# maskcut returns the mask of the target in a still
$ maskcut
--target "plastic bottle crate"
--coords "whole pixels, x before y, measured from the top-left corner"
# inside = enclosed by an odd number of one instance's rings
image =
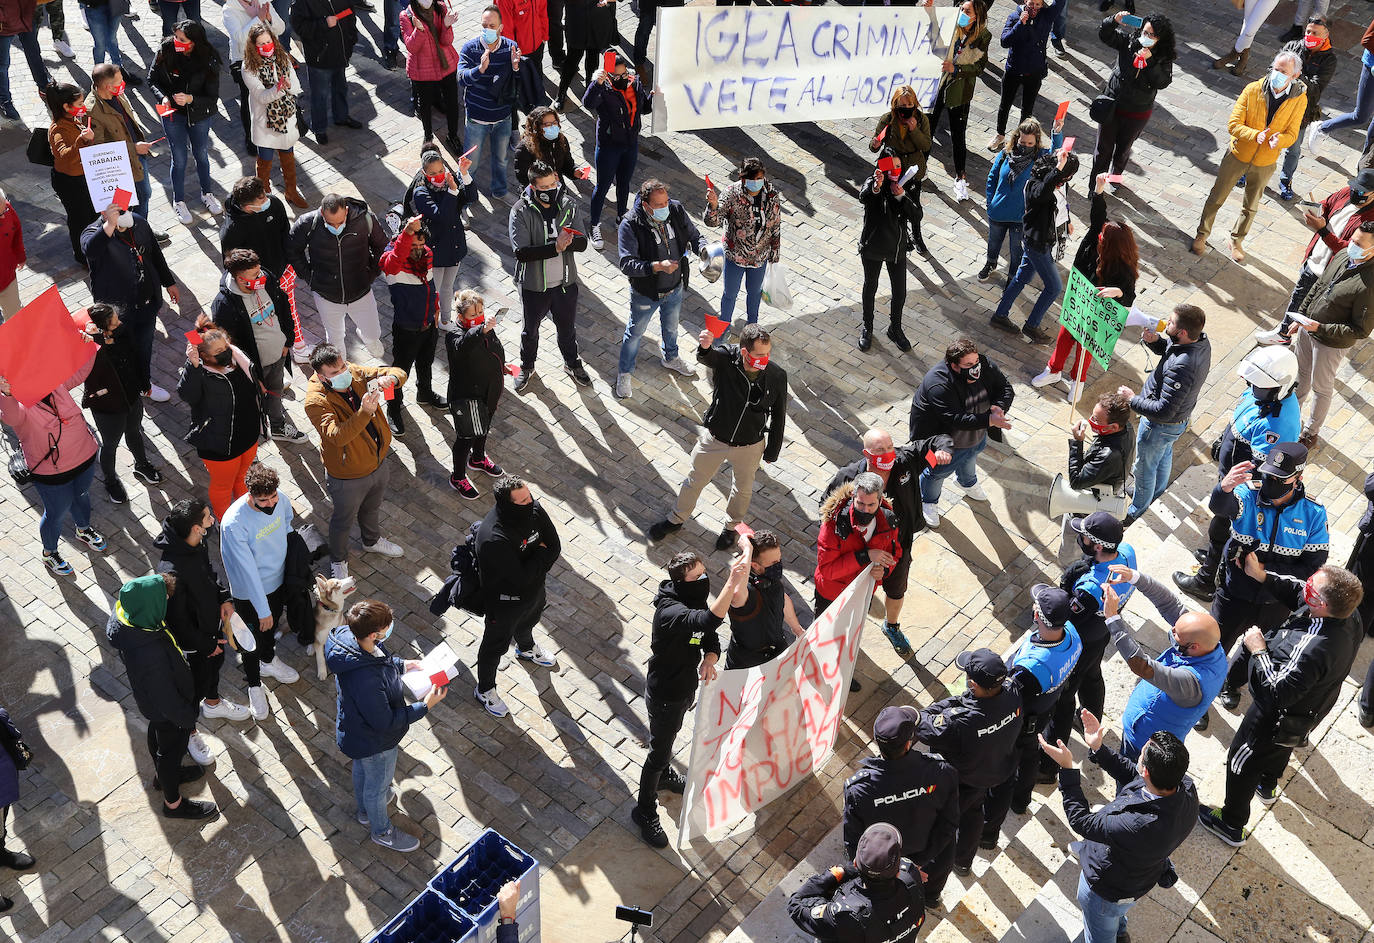
[[[431,888],[427,888],[398,915],[371,939],[371,943],[476,943],[478,932],[473,920],[456,909],[449,900]]]
[[[508,881],[518,880],[522,883],[517,908],[520,943],[532,943],[539,939],[539,889],[538,862],[494,830],[488,829],[430,881],[430,888],[444,896],[452,905],[474,923],[477,931],[475,943],[494,943],[499,916],[496,898],[500,888]]]

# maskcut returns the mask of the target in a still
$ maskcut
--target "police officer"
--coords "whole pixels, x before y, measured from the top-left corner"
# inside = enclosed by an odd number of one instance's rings
[[[821,504],[840,487],[865,472],[877,474],[884,482],[884,494],[889,500],[897,519],[901,553],[896,565],[883,581],[885,615],[882,630],[898,655],[906,658],[913,651],[900,626],[901,611],[908,582],[911,559],[910,554],[915,535],[927,527],[920,492],[920,476],[926,469],[949,463],[952,457],[953,441],[949,435],[939,434],[896,448],[889,432],[875,427],[865,432],[862,438],[863,457],[839,469],[822,496]]]
[[[1259,347],[1246,356],[1238,368],[1238,374],[1248,384],[1233,412],[1233,416],[1217,444],[1218,480],[1240,462],[1261,462],[1272,446],[1278,443],[1296,441],[1301,430],[1301,408],[1295,392],[1298,369],[1297,356],[1287,347]],[[1194,552],[1201,566],[1194,576],[1175,577],[1178,584],[1191,586],[1188,593],[1207,602],[1213,598],[1215,577],[1230,530],[1230,518],[1214,514],[1208,530],[1209,545]]]
[[[730,602],[729,617],[731,638],[726,653],[726,669],[753,667],[771,661],[805,631],[799,621],[791,598],[786,589],[779,538],[772,532],[760,530],[748,536],[752,551],[748,580],[737,588]]]
[[[854,856],[861,835],[874,823],[886,822],[896,826],[902,835],[902,855],[924,867],[941,855],[954,840],[958,822],[958,776],[953,766],[943,759],[912,749],[921,715],[916,708],[909,706],[890,706],[883,709],[875,720],[874,737],[881,756],[864,758],[859,769],[844,785],[843,832],[846,854]]]
[[[710,583],[704,563],[694,551],[680,551],[667,563],[668,579],[661,582],[655,598],[645,695],[651,744],[641,774],[637,803],[630,815],[645,842],[656,848],[668,847],[668,838],[659,821],[656,793],[662,788],[682,794],[686,786],[683,777],[670,767],[674,741],[697,692],[698,682],[714,681],[720,652],[717,630],[723,622],[731,599],[747,577],[751,555],[749,543],[740,537],[741,554],[732,562],[729,579],[714,599],[709,599]]]
[[[1021,693],[1023,722],[1016,742],[1013,774],[990,789],[984,807],[984,823],[979,848],[995,849],[999,831],[1009,808],[1021,815],[1027,810],[1033,790],[1040,753],[1037,736],[1046,728],[1065,684],[1080,659],[1082,642],[1073,626],[1068,624],[1071,614],[1070,596],[1066,591],[1046,584],[1032,586],[1033,620],[1031,633],[1026,637],[1010,665],[1007,684]]]
[[[1350,670],[1364,633],[1357,612],[1363,593],[1359,579],[1345,569],[1332,565],[1324,565],[1305,581],[1268,571],[1256,553],[1245,553],[1243,563],[1246,575],[1292,608],[1294,614],[1277,629],[1264,632],[1252,625],[1244,635],[1244,652],[1236,664],[1247,673],[1253,699],[1234,737],[1228,753],[1224,805],[1216,810],[1203,804],[1199,810],[1199,824],[1230,845],[1238,848],[1247,840],[1250,805],[1255,795],[1267,806],[1277,800],[1278,782],[1294,748],[1306,744],[1308,735],[1337,703],[1343,682]]]
[[[1073,520],[1069,526],[1078,533],[1077,540],[1083,556],[1067,568],[1061,580],[1061,588],[1070,594],[1071,622],[1082,643],[1082,651],[1076,667],[1061,691],[1046,738],[1050,742],[1069,738],[1077,704],[1100,717],[1105,703],[1105,684],[1101,672],[1101,663],[1111,636],[1105,620],[1103,587],[1109,582],[1111,565],[1124,565],[1135,568],[1135,550],[1124,542],[1123,523],[1107,511],[1097,511],[1083,518]],[[1040,759],[1040,782],[1056,782],[1058,766],[1046,755]],[[1124,607],[1135,587],[1123,583],[1117,591],[1120,606]]]
[[[1015,745],[1021,731],[1022,697],[1020,690],[1007,684],[1008,670],[1002,658],[988,648],[960,652],[954,663],[967,674],[967,692],[941,700],[923,710],[916,737],[955,767],[959,777],[957,838],[928,867],[924,897],[928,910],[939,906],[940,896],[952,868],[964,876],[970,872],[983,825],[984,805],[989,789],[1001,783],[1013,774],[1016,761]]]
[[[1256,625],[1264,632],[1278,627],[1289,616],[1290,608],[1247,575],[1239,557],[1252,550],[1269,572],[1304,580],[1327,561],[1329,547],[1326,508],[1306,495],[1302,477],[1309,450],[1297,442],[1282,442],[1272,446],[1258,470],[1258,488],[1252,478],[1253,462],[1240,462],[1214,488],[1208,503],[1213,513],[1231,519],[1231,532],[1223,551],[1224,566],[1219,570],[1219,584],[1209,610],[1220,626],[1222,647],[1229,651],[1245,629]],[[1216,701],[1230,711],[1239,703],[1239,689],[1245,682],[1244,668],[1233,667]],[[1182,579],[1186,574],[1174,573],[1174,581],[1181,589],[1191,594],[1196,584]],[[1205,713],[1194,728],[1207,730],[1209,718]]]
[[[838,866],[809,878],[788,900],[788,913],[801,930],[826,943],[857,943],[914,941],[924,921],[920,872],[912,862],[901,857],[902,838],[896,827],[887,823],[876,823],[867,829],[858,842],[852,865]]]

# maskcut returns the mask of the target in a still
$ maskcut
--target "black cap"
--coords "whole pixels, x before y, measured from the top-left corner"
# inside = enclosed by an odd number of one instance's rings
[[[961,652],[955,659],[956,666],[965,671],[969,678],[981,687],[990,688],[1001,684],[1006,678],[1008,671],[1003,659],[987,647]]]
[[[1308,449],[1300,443],[1292,442],[1283,442],[1271,447],[1264,461],[1257,470],[1260,474],[1286,479],[1298,474],[1304,469],[1308,456]]]
[[[914,739],[920,717],[916,708],[911,706],[890,706],[881,710],[875,721],[874,732],[875,740],[884,745],[902,745]]]
[[[1121,521],[1109,512],[1097,511],[1082,518],[1071,519],[1070,525],[1073,530],[1090,538],[1106,549],[1114,549],[1124,540],[1124,528]]]
[[[855,865],[864,877],[878,879],[896,879],[901,863],[902,840],[900,831],[891,823],[876,823],[866,829],[859,840],[856,848]]]
[[[1361,191],[1367,194],[1374,191],[1374,168],[1365,168],[1360,171],[1347,182],[1350,189]]]
[[[1068,592],[1048,584],[1040,583],[1032,587],[1033,606],[1042,622],[1050,626],[1064,626],[1071,617],[1070,598]]]

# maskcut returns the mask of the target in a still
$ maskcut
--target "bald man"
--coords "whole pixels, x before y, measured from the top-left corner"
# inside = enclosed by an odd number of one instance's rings
[[[1104,589],[1104,615],[1114,643],[1134,674],[1142,680],[1134,687],[1123,713],[1122,754],[1135,761],[1144,745],[1156,730],[1170,731],[1182,741],[1207,710],[1224,683],[1227,670],[1226,652],[1220,645],[1220,629],[1215,619],[1206,613],[1187,610],[1181,600],[1163,584],[1125,565],[1112,565],[1108,584]],[[1115,584],[1134,584],[1171,627],[1172,646],[1151,661],[1120,617]]]
[[[862,438],[863,454],[861,458],[839,469],[821,497],[822,504],[836,489],[865,472],[877,474],[884,482],[884,495],[889,499],[897,518],[898,534],[902,552],[897,564],[884,580],[885,616],[882,632],[902,658],[911,655],[911,647],[900,627],[900,616],[908,580],[911,550],[915,535],[928,525],[923,512],[919,483],[923,470],[948,463],[952,460],[953,440],[949,435],[940,434],[896,448],[889,432],[875,427],[865,432]]]

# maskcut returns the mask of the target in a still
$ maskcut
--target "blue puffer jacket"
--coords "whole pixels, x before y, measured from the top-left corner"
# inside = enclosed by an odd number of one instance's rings
[[[433,267],[440,268],[457,266],[468,252],[465,228],[462,221],[461,209],[477,200],[478,191],[470,175],[458,180],[458,190],[454,192],[445,187],[433,187],[421,171],[416,177],[412,198],[414,212],[423,217],[430,234],[428,244],[433,254]]]
[[[378,644],[372,653],[365,651],[349,627],[344,625],[335,628],[325,643],[326,666],[335,676],[338,693],[337,712],[337,742],[344,755],[354,759],[375,755],[397,746],[409,727],[427,714],[427,708],[423,702],[407,704],[401,681],[404,664],[401,658],[386,654],[383,644]]]
[[[413,240],[409,232],[401,231],[381,256],[381,267],[388,285],[393,307],[393,326],[412,331],[422,331],[432,328],[436,323],[438,308],[438,297],[432,274],[432,252],[426,245],[423,257],[417,261],[410,258]]]
[[[1023,76],[1043,78],[1048,72],[1048,66],[1046,50],[1054,22],[1054,13],[1046,6],[1026,24],[1019,22],[1024,6],[1017,6],[1007,17],[1002,32],[1000,42],[1003,47],[1009,49],[1005,69]]]
[[[990,170],[986,185],[986,200],[989,219],[999,222],[1021,224],[1024,218],[1025,204],[1025,189],[1035,162],[1032,158],[1019,173],[1014,173],[1005,149],[1000,149]],[[1052,145],[1042,153],[1050,153],[1062,144],[1063,134],[1052,134]]]

